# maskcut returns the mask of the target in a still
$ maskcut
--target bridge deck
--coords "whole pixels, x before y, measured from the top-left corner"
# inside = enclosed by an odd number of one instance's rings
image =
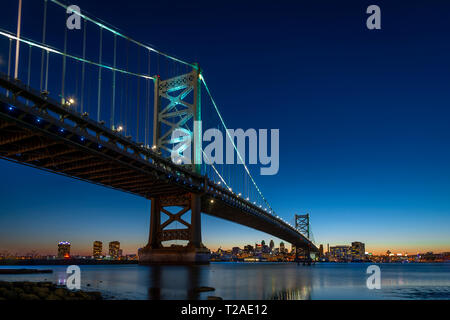
[[[187,192],[202,193],[202,211],[207,214],[238,223],[273,235],[300,247],[310,247],[312,251],[317,251],[316,247],[297,230],[258,207],[208,180],[208,179],[162,158],[156,153],[140,145],[70,109],[66,108],[26,86],[0,74],[0,86],[13,93],[12,98],[0,93],[0,157],[8,160],[93,183],[127,192],[148,198]]]

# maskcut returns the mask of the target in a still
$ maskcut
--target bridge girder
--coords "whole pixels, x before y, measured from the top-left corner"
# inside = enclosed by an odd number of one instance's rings
[[[0,143],[3,142],[1,158],[29,165],[39,169],[54,172],[85,181],[109,187],[148,198],[163,197],[179,193],[189,193],[196,194],[201,202],[201,211],[211,215],[242,224],[271,234],[299,246],[307,246],[310,242],[302,237],[299,233],[259,208],[203,177],[170,162],[150,150],[141,147],[112,131],[85,118],[71,110],[64,108],[30,89],[16,89],[23,84],[0,75],[0,86],[16,92],[22,97],[42,107],[40,109],[29,107],[22,102],[0,94],[0,114],[2,129],[0,129]],[[102,166],[112,166],[115,172],[130,170],[136,172],[136,176],[147,176],[157,180],[159,184],[139,185],[135,184],[115,186],[102,180],[104,184],[89,179],[90,175],[82,173],[106,168]],[[42,158],[29,163],[26,158],[13,155],[5,158],[4,154],[11,154],[20,148],[30,147],[28,139],[33,139],[38,136],[45,143],[61,142],[52,154],[52,158]],[[31,158],[40,157],[48,152],[39,149]],[[62,155],[55,155],[69,149],[79,151]],[[7,105],[14,105],[14,112],[8,112]],[[36,117],[42,118],[42,126],[35,122]],[[63,128],[67,134],[58,134],[58,128]],[[68,119],[77,125],[67,124],[63,119]],[[213,199],[216,206],[208,205]],[[86,141],[80,143],[80,137],[84,137]],[[100,151],[98,147],[100,143],[103,147]],[[17,131],[13,135],[10,131]],[[88,130],[79,130],[84,127]],[[52,112],[46,112],[46,108]],[[52,114],[61,115],[56,117]]]

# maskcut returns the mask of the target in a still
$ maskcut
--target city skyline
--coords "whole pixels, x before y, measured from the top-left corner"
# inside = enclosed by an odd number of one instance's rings
[[[123,251],[122,243],[116,240],[107,242],[110,247],[103,247],[103,241],[96,240],[91,242],[90,253],[81,248],[82,251],[75,251],[74,248],[80,250],[76,245],[72,247],[73,243],[69,241],[64,240],[57,242],[59,248],[61,244],[65,245],[69,245],[70,256],[91,256],[95,257],[97,252],[98,257],[103,256],[111,256],[111,245],[117,243],[118,248],[123,255],[136,255],[139,248],[137,248],[133,253],[132,249],[127,251],[128,252]],[[445,248],[441,250],[430,248],[423,250],[409,251],[404,248],[387,247],[378,251],[368,250],[372,246],[367,246],[367,243],[362,242],[364,248],[365,244],[365,251],[367,254],[380,255],[386,255],[389,251],[394,255],[400,254],[403,255],[407,254],[410,255],[429,252],[438,253],[450,252]],[[270,246],[266,243],[274,244],[274,248],[281,248],[282,242],[290,252],[293,246],[285,241],[273,237],[250,243],[242,244],[240,245],[232,244],[228,247],[221,245],[215,248],[209,247],[211,252],[216,252],[219,250],[223,250],[230,251],[234,248],[240,248],[242,249],[249,245],[264,245]],[[59,255],[59,249],[54,249],[57,253],[47,252],[42,252],[33,248],[30,248],[22,252],[3,250],[0,247],[0,254],[6,252],[23,256],[33,252],[40,255],[45,256]],[[342,243],[320,243],[321,249],[325,252],[331,252],[327,250],[339,247],[350,247],[355,243],[362,243],[359,241],[351,241],[351,245]],[[178,241],[172,241],[172,243],[176,245]]]

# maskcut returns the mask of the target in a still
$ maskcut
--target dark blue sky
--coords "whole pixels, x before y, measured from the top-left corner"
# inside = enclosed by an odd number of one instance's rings
[[[277,213],[292,222],[294,213],[310,212],[315,239],[320,243],[345,244],[356,240],[365,242],[369,251],[450,250],[450,109],[450,43],[448,39],[450,28],[450,5],[442,1],[228,1],[134,1],[124,5],[122,1],[78,1],[74,4],[121,29],[128,35],[189,61],[199,62],[229,128],[280,128],[280,170],[277,176],[257,176],[256,180]],[[88,253],[93,240],[120,240],[128,253],[145,244],[148,236],[149,203],[140,198],[1,161],[0,249],[23,251],[34,248],[46,252],[54,252],[58,240],[72,241],[74,252]],[[203,241],[209,248],[228,247],[272,239],[269,235],[203,215]],[[369,31],[366,27],[366,7],[372,4],[380,5],[382,14],[382,30]],[[14,13],[17,0],[8,0]],[[9,26],[0,25],[2,29],[15,30]],[[35,25],[41,26],[40,14]],[[24,0],[24,11],[29,2]]]

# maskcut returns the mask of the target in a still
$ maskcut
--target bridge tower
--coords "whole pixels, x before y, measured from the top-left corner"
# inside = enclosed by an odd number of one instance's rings
[[[153,149],[164,157],[169,159],[175,154],[180,161],[180,165],[199,174],[200,172],[202,156],[201,141],[201,79],[200,70],[197,65],[192,72],[162,81],[158,76],[155,82],[154,93],[154,108]],[[202,244],[201,227],[201,194],[189,193],[150,196],[151,204],[151,212],[149,238],[148,245],[139,251],[139,262],[144,264],[155,263],[209,263],[209,250]],[[164,247],[162,241],[187,240],[188,244],[184,247]],[[167,229],[174,222],[178,222],[186,228],[180,229]],[[182,217],[190,211],[190,222],[185,221]],[[165,214],[169,218],[163,223],[161,213]],[[177,212],[170,211],[170,207],[177,208]]]
[[[310,239],[310,226],[309,213],[302,215],[295,215],[295,228],[301,233],[308,239]],[[303,261],[304,266],[306,264],[310,265],[311,264],[311,260],[310,253],[311,252],[310,248],[304,248],[306,249],[302,249]],[[296,247],[296,261],[299,262],[299,251],[300,249]]]

